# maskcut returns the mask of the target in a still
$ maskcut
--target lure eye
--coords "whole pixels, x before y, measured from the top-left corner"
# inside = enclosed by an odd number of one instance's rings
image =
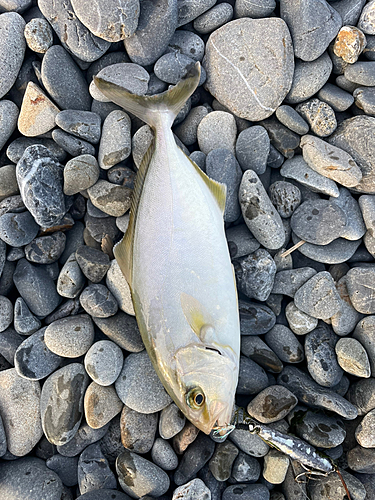
[[[187,393],[186,398],[187,403],[190,408],[195,409],[200,409],[203,405],[205,401],[205,396],[202,390],[198,387],[192,389]]]

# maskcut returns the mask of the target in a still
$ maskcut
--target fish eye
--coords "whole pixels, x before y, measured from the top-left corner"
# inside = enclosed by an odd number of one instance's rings
[[[186,401],[189,407],[193,409],[200,409],[203,405],[205,401],[205,396],[202,390],[198,387],[197,387],[188,391],[186,395]]]

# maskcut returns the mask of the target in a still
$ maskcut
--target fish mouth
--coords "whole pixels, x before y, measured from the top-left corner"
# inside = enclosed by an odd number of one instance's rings
[[[223,438],[230,434],[234,430],[235,426],[230,423],[232,419],[232,411],[229,405],[216,401],[213,406],[214,410],[212,414],[216,416],[211,425],[211,429],[214,433],[214,436]]]

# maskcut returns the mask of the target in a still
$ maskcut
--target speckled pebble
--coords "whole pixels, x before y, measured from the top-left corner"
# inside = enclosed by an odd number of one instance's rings
[[[239,290],[248,297],[262,301],[266,301],[272,290],[276,271],[276,265],[270,254],[265,249],[259,249],[246,257],[242,257],[235,262],[234,267],[237,282]]]
[[[121,311],[119,311],[116,315],[106,318],[92,317],[95,323],[105,335],[122,348],[130,352],[139,352],[143,350],[144,346],[135,318]]]
[[[39,319],[34,316],[29,309],[24,300],[20,296],[16,300],[14,307],[14,327],[17,332],[21,335],[30,335],[37,331],[41,327],[41,323]]]
[[[75,255],[77,262],[81,269],[84,275],[93,283],[99,283],[103,279],[107,272],[110,266],[110,261],[108,255],[99,250],[85,246],[81,246],[77,248]]]
[[[107,214],[116,217],[124,215],[130,209],[132,190],[124,186],[120,186],[109,182],[100,178],[94,185],[87,190],[90,199],[94,206],[105,212]]]
[[[106,276],[106,285],[116,299],[118,303],[119,308],[126,313],[130,315],[135,315],[133,304],[132,302],[130,288],[118,264],[117,260],[115,259],[111,261],[109,269]]]
[[[310,332],[316,328],[318,324],[318,319],[314,318],[298,309],[293,301],[286,306],[285,313],[290,329],[297,335],[304,335]]]
[[[237,132],[237,128],[235,120],[232,114],[222,111],[213,111],[205,116],[199,123],[197,131],[197,138],[200,150],[207,155],[212,149],[223,148],[228,150],[234,154],[235,152],[235,145]]]
[[[371,314],[375,312],[375,298],[373,294],[373,286],[375,274],[375,269],[369,268],[357,267],[350,270],[347,274],[347,286],[350,299],[354,308],[359,312],[365,314]]]
[[[259,175],[265,172],[270,149],[270,140],[267,132],[264,127],[256,124],[255,126],[249,127],[242,131],[238,136],[236,143],[236,156],[241,166],[244,171],[251,169],[255,171]]]
[[[99,166],[103,169],[107,170],[118,163],[128,158],[131,152],[131,134],[130,136],[131,122],[129,116],[123,111],[119,110],[115,110],[108,115],[103,124],[98,156]]]
[[[175,403],[171,403],[161,411],[160,415],[159,424],[159,433],[162,438],[166,440],[170,439],[176,435],[183,429],[185,422],[185,417],[179,409]]]
[[[330,135],[337,129],[337,123],[334,111],[328,104],[315,98],[298,105],[296,109],[309,124],[313,132],[320,137],[325,137]]]
[[[285,387],[278,385],[274,385],[268,387],[259,393],[247,406],[247,413],[260,422],[268,424],[269,423],[278,421],[284,418],[297,405],[298,400],[294,394]]]
[[[39,230],[39,227],[33,218],[29,211],[18,213],[7,213],[0,216],[0,239],[9,245],[15,247],[21,247],[30,243],[36,236]]]
[[[12,324],[13,320],[13,305],[11,301],[6,297],[0,295],[0,332],[3,332],[5,330]]]
[[[50,235],[43,236],[35,239],[24,248],[26,259],[31,262],[41,264],[51,264],[57,261],[60,257],[65,249],[66,237],[64,233],[59,231],[53,233]]]
[[[299,363],[303,361],[304,357],[304,351],[303,347],[290,329],[283,325],[276,324],[265,336],[265,340],[268,346],[273,350],[280,360],[289,363]]]

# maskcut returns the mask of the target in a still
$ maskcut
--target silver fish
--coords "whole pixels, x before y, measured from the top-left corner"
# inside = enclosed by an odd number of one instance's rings
[[[146,122],[154,130],[155,138],[144,158],[138,172],[133,197],[129,226],[124,238],[115,248],[115,256],[130,286],[137,320],[144,343],[154,367],[166,390],[184,414],[194,425],[207,434],[214,428],[226,434],[230,426],[238,377],[240,344],[240,333],[236,286],[224,231],[223,212],[225,207],[226,187],[212,180],[176,146],[171,127],[176,116],[198,84],[200,76],[200,66],[198,62],[177,85],[164,93],[152,96],[140,96],[127,92],[124,88],[99,78],[95,78],[96,85],[105,96]]]

